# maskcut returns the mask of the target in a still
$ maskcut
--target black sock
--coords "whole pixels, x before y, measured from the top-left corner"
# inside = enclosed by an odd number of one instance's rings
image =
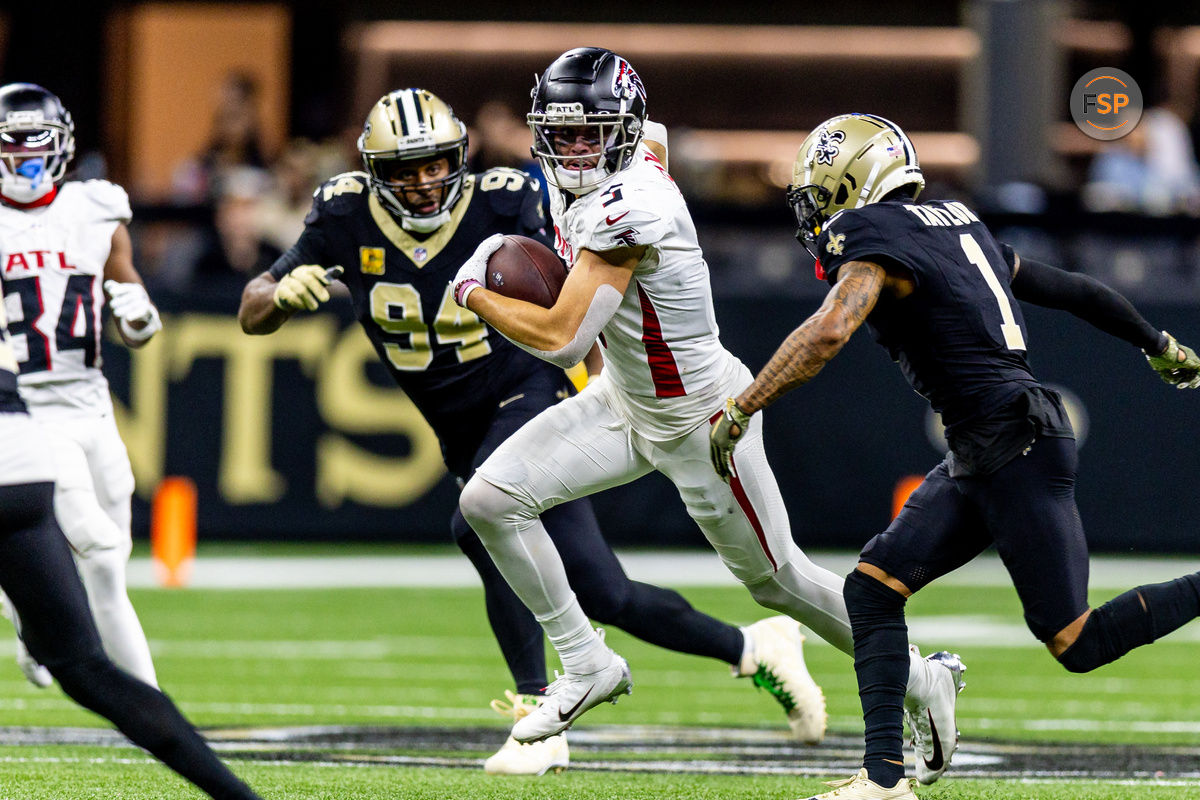
[[[865,748],[863,764],[871,780],[882,787],[891,788],[904,778],[903,751],[903,701],[907,685],[909,661],[907,629],[904,619],[905,597],[876,579],[855,570],[846,579],[844,596],[852,628],[856,671],[865,727]]]

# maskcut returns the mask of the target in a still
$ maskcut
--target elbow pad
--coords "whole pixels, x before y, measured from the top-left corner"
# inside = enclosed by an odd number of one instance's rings
[[[539,350],[514,341],[517,346],[538,357],[563,368],[568,368],[583,360],[603,328],[615,313],[620,305],[623,296],[614,286],[603,284],[597,288],[586,313],[571,341],[562,348],[552,351]]]

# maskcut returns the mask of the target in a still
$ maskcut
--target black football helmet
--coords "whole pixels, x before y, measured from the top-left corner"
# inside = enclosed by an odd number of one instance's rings
[[[12,83],[0,87],[0,195],[19,203],[34,202],[47,194],[62,180],[75,149],[74,126],[72,118],[57,96],[40,86],[29,83]]]
[[[539,160],[548,181],[559,188],[577,195],[587,194],[607,178],[630,165],[642,136],[647,111],[645,90],[640,78],[628,61],[610,50],[593,47],[582,47],[568,51],[557,58],[538,79],[532,93],[532,110],[526,117],[534,137],[533,156]],[[563,139],[568,133],[571,138],[582,137],[600,158],[581,160],[579,155],[561,152],[569,143]]]

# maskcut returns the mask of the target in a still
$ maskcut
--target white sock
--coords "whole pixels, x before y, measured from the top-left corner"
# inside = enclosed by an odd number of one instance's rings
[[[575,674],[587,674],[598,671],[608,664],[611,658],[611,652],[580,608],[577,602],[567,607],[563,612],[550,619],[539,619],[547,633],[548,638],[560,657],[565,672]]]

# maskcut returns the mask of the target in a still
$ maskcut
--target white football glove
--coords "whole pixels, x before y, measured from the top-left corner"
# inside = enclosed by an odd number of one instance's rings
[[[328,271],[318,265],[300,265],[279,280],[273,295],[274,304],[281,309],[290,311],[305,309],[313,312],[321,304],[331,299],[327,288],[340,272],[340,268],[333,268]]]
[[[103,282],[103,287],[109,298],[108,305],[113,314],[117,319],[120,330],[127,339],[136,342],[144,342],[160,330],[162,326],[158,311],[150,299],[144,287],[139,283],[124,283],[109,279]]]
[[[454,279],[454,297],[457,304],[465,308],[467,299],[471,291],[485,285],[487,264],[490,257],[502,246],[505,236],[501,234],[494,234],[480,242],[475,251],[459,269]]]

